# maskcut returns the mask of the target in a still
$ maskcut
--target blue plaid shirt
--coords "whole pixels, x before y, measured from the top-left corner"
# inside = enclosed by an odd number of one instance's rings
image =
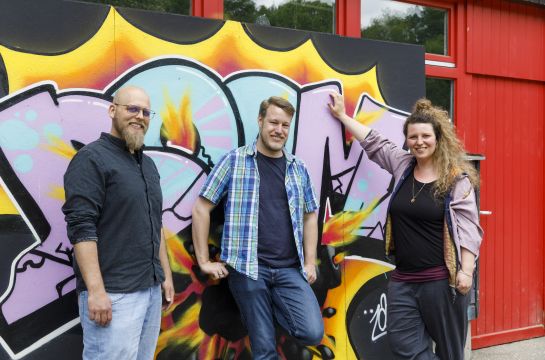
[[[247,145],[231,151],[224,155],[209,175],[201,190],[200,195],[215,204],[219,203],[223,196],[228,196],[225,205],[225,218],[221,249],[221,260],[232,267],[237,271],[246,275],[253,279],[258,279],[258,258],[257,254],[258,242],[259,180],[257,161],[256,141],[251,145]],[[286,169],[285,184],[294,236],[301,267],[304,276],[303,227],[303,215],[316,210],[318,205],[313,187],[307,170],[303,162],[284,150],[287,162]]]

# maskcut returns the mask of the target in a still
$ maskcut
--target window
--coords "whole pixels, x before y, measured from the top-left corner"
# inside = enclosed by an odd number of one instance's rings
[[[448,55],[448,10],[393,1],[385,0],[362,0],[361,5],[361,27],[362,37],[366,38],[423,45],[428,53],[443,55]]]
[[[454,84],[453,80],[449,79],[436,78],[430,77],[426,77],[426,97],[431,101],[433,105],[441,107],[449,113],[451,119],[453,119],[453,90]]]
[[[79,0],[92,3],[98,3],[121,7],[136,8],[145,10],[160,11],[166,12],[186,15],[190,14],[190,4],[191,0]]]
[[[289,28],[330,33],[334,33],[335,4],[335,0],[224,0],[224,19],[230,20]]]

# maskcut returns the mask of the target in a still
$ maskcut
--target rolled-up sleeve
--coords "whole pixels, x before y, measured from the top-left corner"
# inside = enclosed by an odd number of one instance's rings
[[[479,224],[479,215],[476,200],[475,192],[467,176],[457,183],[453,192],[453,198],[450,204],[451,216],[453,223],[453,230],[458,239],[459,246],[465,248],[478,257],[483,234],[483,230]]]
[[[388,139],[384,137],[377,131],[372,129],[366,137],[360,144],[365,151],[369,159],[391,174],[394,174],[400,171],[400,168],[404,170],[406,166],[406,162],[413,158],[408,152],[404,150]]]
[[[310,176],[306,167],[303,163],[302,167],[304,171],[304,212],[307,213],[314,212],[319,206],[315,192]]]
[[[62,208],[67,226],[67,234],[72,245],[82,241],[98,241],[97,226],[105,196],[105,181],[104,168],[90,151],[83,149],[72,159],[64,176],[64,185],[66,200]]]

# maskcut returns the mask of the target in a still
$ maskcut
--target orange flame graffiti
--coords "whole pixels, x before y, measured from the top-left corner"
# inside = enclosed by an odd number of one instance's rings
[[[200,343],[203,341],[206,335],[199,327],[198,318],[201,307],[200,302],[192,305],[172,327],[165,329],[163,322],[162,329],[157,342],[156,354],[160,353],[163,350],[170,345],[187,345],[189,348],[194,349],[198,348]]]
[[[356,240],[356,236],[352,233],[359,228],[361,224],[370,214],[374,210],[378,204],[379,199],[377,197],[365,208],[359,211],[344,211],[336,214],[325,222],[322,237],[322,244],[336,247],[340,246],[347,245]]]
[[[48,134],[47,137],[49,144],[43,144],[42,146],[48,150],[58,155],[66,158],[70,160],[74,157],[77,151],[70,145],[57,136],[55,135]]]
[[[65,193],[64,188],[63,186],[55,185],[50,185],[50,191],[48,194],[51,198],[56,199],[61,201],[65,201]]]
[[[337,265],[341,263],[344,259],[346,255],[346,252],[341,252],[337,254],[333,257],[333,263]]]
[[[209,280],[205,283],[198,279],[193,271],[194,261],[186,249],[182,238],[166,229],[164,229],[166,243],[172,272],[188,276],[192,279],[184,290],[175,294],[173,303],[168,310],[164,311],[161,326],[161,332],[159,336],[156,351],[156,356],[167,347],[185,346],[193,352],[198,351],[201,359],[213,359],[218,358],[218,354],[230,347],[239,352],[248,346],[244,339],[234,343],[229,342],[217,335],[210,336],[203,332],[199,325],[199,315],[202,306],[201,297],[206,287],[218,283],[218,280]],[[174,311],[180,306],[188,306],[180,318],[175,318]]]
[[[169,255],[171,268],[173,272],[191,275],[192,274],[191,269],[194,263],[192,258],[183,245],[182,239],[165,228],[164,230],[167,247],[167,250]]]
[[[359,111],[354,118],[358,122],[368,126],[370,126],[374,123],[379,120],[382,115],[386,112],[386,108],[382,108],[376,111],[368,112]],[[351,143],[352,142],[354,138],[352,134],[350,132],[346,131],[346,139],[347,143]]]
[[[192,120],[191,101],[189,91],[185,92],[180,102],[179,111],[176,111],[174,104],[167,90],[165,90],[164,93],[165,103],[165,107],[161,113],[163,124],[161,130],[161,135],[169,141],[173,145],[181,147],[194,153],[196,142],[197,135]]]

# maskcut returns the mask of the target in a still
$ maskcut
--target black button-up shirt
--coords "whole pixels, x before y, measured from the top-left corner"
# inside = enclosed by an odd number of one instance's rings
[[[145,289],[164,281],[164,275],[159,258],[159,249],[161,237],[161,226],[162,197],[159,174],[153,161],[140,150],[133,155],[128,150],[124,141],[106,133],[102,133],[99,139],[82,148],[71,161],[64,177],[66,201],[62,209],[65,215],[68,236],[72,244],[82,241],[97,241],[99,263],[106,291],[111,292],[132,292]],[[87,290],[74,257],[74,269],[76,274],[78,291]]]

